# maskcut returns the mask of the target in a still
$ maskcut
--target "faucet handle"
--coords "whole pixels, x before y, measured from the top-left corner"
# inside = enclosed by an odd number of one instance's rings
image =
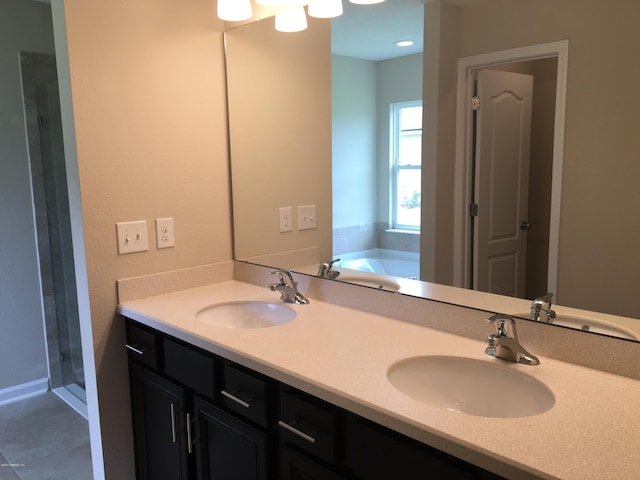
[[[487,319],[486,320],[491,323],[495,323],[497,328],[497,335],[499,336],[512,338],[517,339],[517,333],[515,323],[515,321],[512,316],[505,314],[498,313]]]
[[[539,301],[540,300],[549,304],[549,306],[552,302],[552,299],[554,294],[551,292],[549,292],[547,293],[541,297],[539,297]]]
[[[295,283],[293,279],[292,275],[290,271],[285,269],[277,269],[279,270],[271,271],[270,274],[272,275],[277,274],[279,277],[279,281],[280,285],[291,286],[295,286]]]

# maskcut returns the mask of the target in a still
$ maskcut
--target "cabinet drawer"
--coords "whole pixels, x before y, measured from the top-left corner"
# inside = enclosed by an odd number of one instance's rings
[[[176,380],[192,389],[196,392],[213,399],[216,391],[215,359],[201,352],[169,339],[165,339],[164,344],[164,351],[165,373]]]
[[[224,387],[221,391],[223,401],[227,408],[264,427],[267,427],[267,401],[267,382],[232,365],[225,365],[224,372]]]
[[[140,363],[155,369],[159,369],[159,353],[161,340],[158,334],[143,327],[137,325],[130,321],[126,323],[127,344],[126,345],[130,360]]]
[[[325,405],[315,402],[308,398],[283,390],[280,395],[280,414],[279,425],[281,444],[292,444],[331,464],[336,464],[336,413]]]

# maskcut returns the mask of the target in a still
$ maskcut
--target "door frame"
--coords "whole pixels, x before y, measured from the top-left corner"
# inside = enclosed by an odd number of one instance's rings
[[[470,271],[470,249],[473,241],[470,237],[470,219],[469,212],[471,185],[471,141],[472,137],[470,100],[473,95],[473,83],[472,79],[474,71],[503,64],[557,57],[556,97],[554,129],[549,246],[547,290],[557,295],[557,279],[562,178],[568,57],[568,40],[559,41],[460,58],[458,62],[457,85],[454,198],[454,286],[469,288],[471,284]]]

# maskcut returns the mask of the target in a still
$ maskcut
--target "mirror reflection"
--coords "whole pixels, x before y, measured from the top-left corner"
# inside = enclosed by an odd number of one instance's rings
[[[639,100],[629,93],[640,78],[635,52],[640,34],[634,26],[640,15],[640,7],[630,0],[618,0],[606,6],[593,2],[500,0],[449,3],[388,0],[381,5],[345,6],[345,14],[332,21],[309,18],[309,29],[291,35],[275,32],[271,18],[227,31],[227,59],[236,259],[317,274],[320,265],[338,257],[344,263],[331,265],[340,280],[432,298],[435,292],[456,304],[469,295],[443,286],[469,287],[502,294],[482,297],[480,308],[529,317],[528,302],[511,304],[503,294],[531,299],[553,292],[553,308],[574,316],[570,326],[591,331],[606,330],[614,318],[600,313],[622,316],[625,330],[637,328],[631,318],[640,318],[640,301],[634,293],[640,267],[638,227],[632,207],[639,204],[640,194],[634,184],[639,169],[640,142],[632,127]],[[393,58],[365,58],[355,50],[337,50],[354,6],[372,18],[383,6],[411,10],[424,28],[424,51]],[[498,133],[514,142],[503,146],[481,136],[479,142],[508,154],[483,160],[469,147],[474,115],[460,112],[459,91],[490,84],[495,70],[520,78],[533,78],[530,120],[518,125],[503,115],[527,116],[519,109],[524,97],[510,86],[489,95],[503,102],[489,115],[504,122]],[[526,237],[526,253],[498,252],[495,256],[479,245],[480,232],[486,238]],[[393,126],[404,108],[416,108],[420,101],[423,109],[421,128]],[[402,140],[412,141],[421,138],[421,157],[393,163]],[[315,206],[314,228],[300,229],[299,207]],[[528,152],[528,164],[508,162],[518,148]],[[361,21],[369,34],[382,32],[382,26]],[[491,211],[489,226],[480,226],[479,218]],[[393,25],[395,17],[386,11],[381,22]],[[490,209],[478,192],[483,192],[497,208]],[[519,137],[529,123],[529,140]],[[483,177],[494,189],[479,187]],[[421,180],[398,181],[418,174]],[[481,110],[493,102],[480,100]],[[493,173],[503,164],[500,177]]]

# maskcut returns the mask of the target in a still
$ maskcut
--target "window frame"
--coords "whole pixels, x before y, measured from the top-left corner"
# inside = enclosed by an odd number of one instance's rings
[[[389,222],[392,230],[400,230],[420,233],[421,225],[416,225],[403,224],[398,222],[398,184],[400,172],[404,170],[421,170],[422,165],[399,165],[400,129],[400,113],[403,108],[423,107],[422,99],[414,101],[392,103],[390,106],[390,120],[391,124],[390,133],[390,152],[389,189],[390,195]],[[421,122],[420,137],[422,138],[423,127]]]

